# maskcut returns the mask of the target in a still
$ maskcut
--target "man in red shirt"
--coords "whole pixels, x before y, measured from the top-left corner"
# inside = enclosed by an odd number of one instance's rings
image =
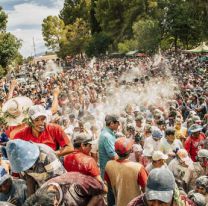
[[[39,105],[35,105],[30,108],[28,113],[29,115],[29,126],[28,126],[15,134],[14,139],[21,139],[27,141],[32,141],[32,142],[45,144],[52,148],[56,152],[57,156],[63,156],[73,151],[73,148],[68,137],[60,126],[55,124],[46,124],[47,115],[46,111],[43,106]]]
[[[193,161],[196,162],[196,157],[199,150],[203,148],[203,143],[205,139],[205,135],[200,131],[202,131],[202,127],[200,125],[194,124],[190,127],[191,136],[188,137],[185,142],[184,146]]]
[[[75,149],[74,152],[71,153],[64,157],[64,165],[65,169],[69,172],[80,172],[80,173],[94,177],[100,181],[101,182],[103,182],[100,175],[100,171],[94,158],[90,156],[90,152],[92,147],[92,139],[87,135],[83,133],[80,134],[76,136],[73,144]]]

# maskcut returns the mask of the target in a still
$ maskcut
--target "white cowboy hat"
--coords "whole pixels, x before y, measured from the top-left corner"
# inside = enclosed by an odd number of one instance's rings
[[[3,104],[2,111],[6,117],[5,118],[8,126],[16,126],[22,123],[22,122],[27,116],[27,111],[33,104],[32,100],[27,97],[23,96],[18,96],[20,97],[16,97],[9,100]]]

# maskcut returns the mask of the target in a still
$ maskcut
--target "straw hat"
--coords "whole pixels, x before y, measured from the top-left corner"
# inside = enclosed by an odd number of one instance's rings
[[[4,113],[5,119],[7,123],[8,126],[16,126],[22,123],[22,122],[27,116],[27,112],[28,110],[33,104],[32,100],[27,97],[23,96],[19,96],[21,97],[16,97],[11,99],[4,103],[3,107],[2,108],[2,112]]]

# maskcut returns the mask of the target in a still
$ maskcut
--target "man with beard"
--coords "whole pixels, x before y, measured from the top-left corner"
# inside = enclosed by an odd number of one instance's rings
[[[19,132],[14,136],[14,139],[22,139],[22,140],[45,144],[52,148],[56,153],[57,156],[63,156],[69,153],[73,150],[73,148],[69,139],[63,130],[59,125],[53,124],[47,124],[47,113],[45,109],[40,105],[35,105],[30,108],[28,114],[29,112],[29,117],[28,126]]]

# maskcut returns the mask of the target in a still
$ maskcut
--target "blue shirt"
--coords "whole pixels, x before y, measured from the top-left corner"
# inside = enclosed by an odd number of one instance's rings
[[[112,159],[115,155],[116,156],[115,148],[114,144],[115,146],[116,137],[114,133],[110,128],[106,127],[102,129],[99,139],[99,161],[101,173],[101,177],[104,178],[104,175],[105,167],[108,161]]]

